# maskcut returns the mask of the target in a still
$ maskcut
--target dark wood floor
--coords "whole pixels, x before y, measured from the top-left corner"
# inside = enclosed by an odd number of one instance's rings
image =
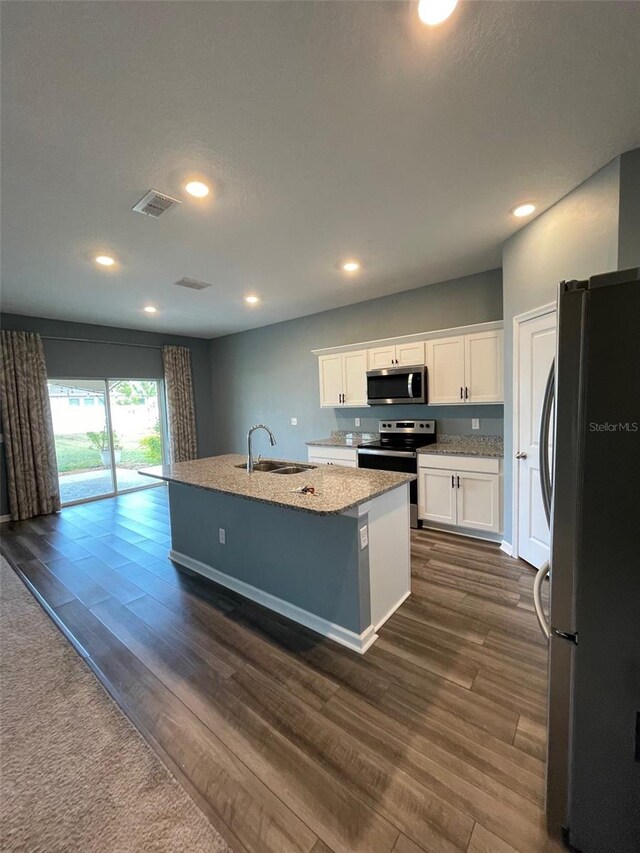
[[[424,531],[413,533],[413,594],[380,631],[380,639],[362,657],[208,582],[177,571],[167,558],[169,535],[165,489],[161,488],[68,508],[56,516],[2,526],[2,550],[65,630],[122,707],[231,843],[235,852],[387,853],[544,851],[557,849],[546,837],[543,821],[546,669],[547,653],[532,612],[532,569],[503,555],[496,546]]]

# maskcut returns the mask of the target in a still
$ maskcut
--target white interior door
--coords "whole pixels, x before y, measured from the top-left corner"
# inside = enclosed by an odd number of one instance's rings
[[[539,447],[540,417],[543,397],[548,374],[555,354],[556,338],[556,317],[555,310],[519,324],[518,365],[517,379],[518,385],[518,432],[514,463],[517,467],[516,478],[517,512],[517,550],[520,557],[539,569],[549,557],[550,536],[542,501],[540,484]]]

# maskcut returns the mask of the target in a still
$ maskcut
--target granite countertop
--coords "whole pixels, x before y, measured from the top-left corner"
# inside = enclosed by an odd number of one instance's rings
[[[503,458],[503,439],[499,436],[481,436],[439,435],[437,442],[419,449],[418,454],[473,456],[488,458]]]
[[[246,462],[246,455],[229,454],[140,470],[141,474],[170,482],[188,485],[225,494],[234,495],[256,501],[320,515],[340,514],[411,481],[416,479],[416,475],[336,466],[320,466],[297,474],[283,475],[266,472],[247,474],[246,470],[234,467]],[[292,491],[304,485],[313,485],[316,489],[316,494],[303,494]],[[297,464],[293,462],[283,462],[283,466]]]
[[[331,437],[308,441],[305,443],[309,446],[348,447],[357,447],[375,441],[379,440],[379,434],[370,432],[366,433],[348,432],[342,431],[332,431]]]

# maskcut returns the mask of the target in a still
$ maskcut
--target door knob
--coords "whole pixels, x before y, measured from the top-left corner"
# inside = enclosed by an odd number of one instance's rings
[[[520,451],[516,453],[515,458],[518,459],[526,459],[527,457],[527,453],[522,451]]]

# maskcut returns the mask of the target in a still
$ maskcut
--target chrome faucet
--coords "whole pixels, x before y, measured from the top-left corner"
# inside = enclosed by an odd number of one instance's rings
[[[249,429],[247,436],[247,472],[251,474],[254,470],[254,465],[252,449],[252,435],[256,430],[261,429],[265,430],[269,435],[271,447],[276,445],[276,440],[271,430],[265,424],[257,424]]]

